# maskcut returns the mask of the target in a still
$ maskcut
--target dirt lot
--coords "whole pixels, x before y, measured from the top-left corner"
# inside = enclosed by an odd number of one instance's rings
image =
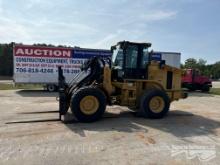
[[[57,111],[58,107],[58,103],[55,99],[56,93],[51,94],[43,91],[7,90],[0,92],[0,107],[0,164],[49,164],[53,165],[58,164],[138,164],[219,164],[220,158],[220,96],[197,93],[191,93],[188,99],[172,103],[171,110],[166,118],[159,120],[152,120],[140,118],[136,118],[130,111],[123,107],[108,107],[105,117],[101,121],[89,124],[84,124],[71,121],[67,124],[57,121],[58,117]]]

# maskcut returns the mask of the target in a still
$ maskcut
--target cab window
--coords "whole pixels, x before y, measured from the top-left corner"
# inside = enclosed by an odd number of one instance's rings
[[[149,63],[149,54],[148,49],[143,49],[143,54],[141,62],[141,68],[145,69],[146,68],[148,63]]]
[[[132,68],[130,69],[134,68],[137,68],[137,63],[138,51],[138,47],[135,45],[129,45],[126,50],[126,60],[125,67],[128,68]]]
[[[122,69],[123,67],[123,50],[119,48],[121,47],[117,46],[115,50],[113,52],[112,59],[113,67],[118,69]]]

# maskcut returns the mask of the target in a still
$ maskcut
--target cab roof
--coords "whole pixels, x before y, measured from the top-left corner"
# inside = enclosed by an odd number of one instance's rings
[[[151,47],[152,44],[150,43],[134,42],[126,41],[121,41],[116,44],[118,45],[122,45],[126,44],[127,46],[127,44],[134,45],[143,45],[145,47]]]

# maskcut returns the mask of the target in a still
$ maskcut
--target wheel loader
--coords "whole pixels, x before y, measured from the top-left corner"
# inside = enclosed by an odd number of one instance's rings
[[[126,106],[136,112],[137,116],[155,119],[162,118],[166,115],[169,110],[170,104],[172,101],[187,97],[187,94],[181,90],[181,69],[166,65],[165,61],[155,61],[151,59],[151,54],[148,50],[152,43],[136,43],[127,41],[117,42],[117,45],[111,47],[112,55],[111,59],[103,59],[98,57],[94,57],[88,60],[83,66],[80,73],[74,77],[72,81],[67,83],[63,74],[61,67],[58,67],[59,97],[59,109],[60,117],[66,114],[69,108],[70,108],[76,119],[80,122],[93,122],[98,120],[102,117],[107,105],[115,105]]]

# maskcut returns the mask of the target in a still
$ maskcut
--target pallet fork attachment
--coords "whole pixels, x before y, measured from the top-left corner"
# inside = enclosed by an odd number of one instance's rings
[[[65,114],[66,114],[67,111],[69,107],[67,102],[68,98],[67,100],[66,90],[68,86],[66,83],[65,78],[63,74],[63,71],[60,65],[58,68],[58,78],[59,94],[59,120],[61,120],[61,116]]]

